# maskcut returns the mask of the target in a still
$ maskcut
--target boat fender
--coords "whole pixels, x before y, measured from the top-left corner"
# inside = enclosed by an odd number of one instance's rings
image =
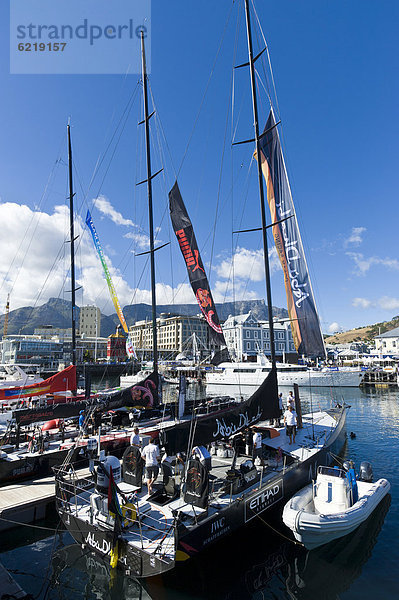
[[[300,523],[299,523],[301,516],[301,514],[304,510],[304,508],[302,508],[298,510],[296,515],[295,518],[294,524],[293,531],[299,534],[300,532]]]
[[[371,463],[367,462],[368,461],[364,461],[360,464],[359,475],[359,480],[362,481],[371,483],[373,480],[373,472]]]

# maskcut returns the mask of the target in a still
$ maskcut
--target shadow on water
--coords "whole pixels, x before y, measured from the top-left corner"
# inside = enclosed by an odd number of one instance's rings
[[[387,495],[368,520],[352,534],[310,552],[288,540],[258,521],[246,528],[245,532],[232,536],[195,559],[179,564],[173,572],[141,582],[128,578],[118,571],[110,572],[109,563],[83,549],[77,544],[66,546],[56,551],[53,557],[50,587],[53,593],[48,597],[66,600],[72,598],[71,590],[80,597],[107,600],[168,600],[211,599],[230,600],[261,599],[336,600],[339,594],[347,590],[359,575],[370,557],[392,499]]]

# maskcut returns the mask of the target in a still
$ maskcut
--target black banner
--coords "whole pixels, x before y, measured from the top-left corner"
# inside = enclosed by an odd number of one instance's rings
[[[142,478],[143,474],[144,462],[141,456],[141,452],[139,448],[134,446],[129,446],[125,451],[123,455],[123,481],[130,484],[142,488]]]
[[[15,419],[17,424],[26,425],[37,422],[48,421],[54,419],[67,418],[77,416],[81,410],[86,410],[91,403],[88,401],[79,401],[75,402],[71,401],[72,402],[54,404],[43,408],[21,409],[13,411],[12,416]]]
[[[214,341],[221,346],[226,346],[226,343],[209,286],[209,284],[198,248],[191,221],[189,217],[180,192],[177,181],[169,193],[169,205],[172,224],[180,246],[186,265],[190,282],[199,306],[210,328],[211,336]]]
[[[107,392],[109,393],[102,392],[100,398],[105,404],[105,410],[113,410],[124,407],[150,408],[154,408],[158,406],[158,375],[153,371],[147,378],[135,385],[129,387]]]
[[[160,433],[162,445],[164,445],[168,454],[172,455],[179,451],[187,451],[189,438],[193,447],[197,445],[206,445],[214,441],[227,438],[261,420],[276,418],[280,417],[276,371],[272,369],[268,376],[258,389],[250,398],[225,412],[212,414],[208,416],[198,418],[194,424],[188,422],[177,424],[173,428],[164,430]]]
[[[208,472],[198,459],[190,459],[187,466],[186,477],[186,487],[184,495],[184,501],[187,503],[200,508],[204,508],[207,506],[209,485]]]

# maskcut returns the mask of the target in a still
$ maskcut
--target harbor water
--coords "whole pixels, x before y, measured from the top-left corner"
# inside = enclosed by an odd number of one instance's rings
[[[399,495],[399,392],[397,387],[376,389],[330,388],[301,389],[303,412],[328,407],[335,403],[344,401],[351,406],[347,421],[347,439],[341,456],[353,460],[358,468],[363,459],[371,462],[375,479],[385,477],[391,482],[391,496],[385,499],[361,527],[345,538],[309,552],[293,542],[290,533],[276,516],[272,519],[268,513],[235,535],[215,545],[197,559],[179,564],[178,568],[162,577],[140,582],[122,576],[116,571],[110,573],[109,564],[74,543],[70,535],[60,529],[56,513],[34,526],[19,527],[0,535],[0,561],[24,590],[37,600],[108,600],[165,599],[180,600],[212,598],[230,600],[252,599],[361,600],[399,597],[399,581],[396,574],[399,561],[399,517],[398,513]],[[190,386],[192,395],[202,393],[194,386]],[[239,390],[244,397],[247,390]]]

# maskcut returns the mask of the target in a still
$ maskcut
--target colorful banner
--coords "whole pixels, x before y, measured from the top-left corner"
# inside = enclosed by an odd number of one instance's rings
[[[192,225],[183,201],[178,185],[177,180],[169,194],[169,205],[172,224],[180,246],[186,265],[191,285],[200,308],[210,328],[211,336],[216,343],[222,346],[226,346],[224,335],[221,327],[199,251]]]
[[[129,335],[126,341],[126,353],[129,358],[133,358],[136,360],[137,360],[137,356],[132,339]]]
[[[6,388],[0,389],[0,400],[17,400],[59,392],[70,390],[71,391],[76,390],[77,386],[76,381],[76,366],[69,366],[69,367],[49,378],[39,383],[22,387]]]
[[[112,280],[106,263],[104,254],[91,216],[88,209],[86,217],[86,223],[92,235],[95,246],[102,264],[110,294],[117,314],[124,331],[128,334],[128,328],[112,282]]]
[[[285,219],[273,227],[273,234],[277,251],[284,272],[284,276],[288,308],[294,342],[298,353],[310,357],[320,357],[325,356],[325,349],[305,256],[299,230],[287,174],[273,111],[271,110],[263,135],[260,141],[262,171],[267,183],[267,196],[273,223]]]

